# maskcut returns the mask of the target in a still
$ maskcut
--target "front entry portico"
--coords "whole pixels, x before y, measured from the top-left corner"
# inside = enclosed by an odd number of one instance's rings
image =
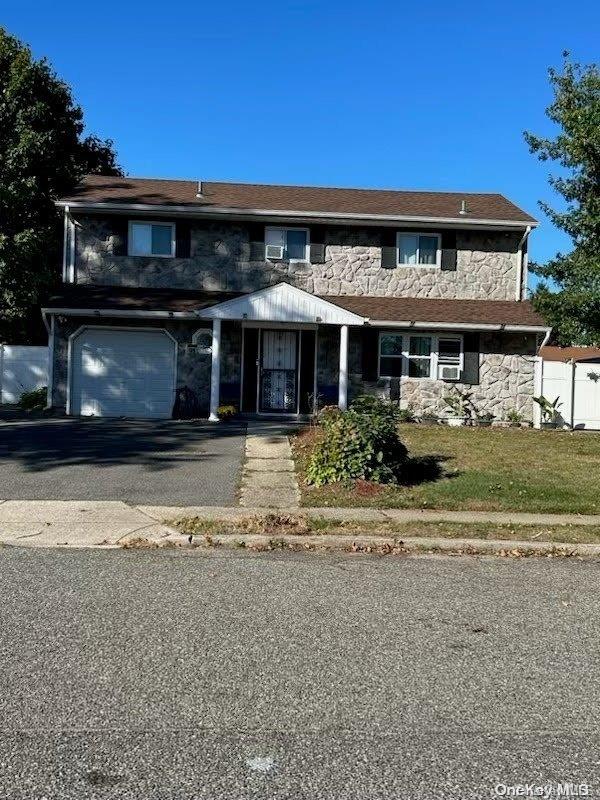
[[[368,320],[328,301],[285,283],[280,284],[215,305],[198,312],[199,317],[213,321],[210,406],[210,421],[218,421],[221,344],[221,320],[241,322],[242,328],[242,378],[240,410],[247,413],[295,415],[309,410],[316,397],[317,375],[317,345],[320,326],[340,326],[338,405],[345,410],[348,400],[348,326],[363,326]]]

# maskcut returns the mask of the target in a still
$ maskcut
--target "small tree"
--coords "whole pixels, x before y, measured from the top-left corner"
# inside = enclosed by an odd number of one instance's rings
[[[556,289],[543,280],[533,296],[534,305],[554,328],[559,342],[563,344],[600,344],[600,72],[597,65],[583,66],[569,62],[569,53],[564,53],[563,71],[548,70],[554,93],[554,102],[547,108],[547,115],[561,129],[555,138],[542,138],[526,132],[525,137],[531,151],[542,161],[551,160],[563,167],[563,173],[549,178],[550,185],[566,200],[566,209],[558,212],[542,201],[540,206],[557,227],[565,231],[572,238],[573,248],[569,254],[559,253],[545,264],[531,264],[534,273],[553,282]]]
[[[83,137],[83,111],[73,101],[70,88],[58,78],[46,60],[34,60],[30,49],[0,27],[0,340],[29,341],[30,323],[39,313],[36,307],[42,295],[60,277],[61,216],[54,205],[55,198],[71,192],[83,175],[89,173],[121,175],[111,141],[103,141],[95,136]]]

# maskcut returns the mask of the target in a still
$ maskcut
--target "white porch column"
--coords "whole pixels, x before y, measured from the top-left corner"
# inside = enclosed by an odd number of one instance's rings
[[[346,410],[348,403],[348,325],[342,325],[340,329],[339,371],[339,396],[338,405],[341,410]]]
[[[210,391],[210,411],[209,420],[215,423],[219,421],[218,413],[220,390],[220,354],[221,332],[221,319],[213,319],[212,336],[211,384]]]

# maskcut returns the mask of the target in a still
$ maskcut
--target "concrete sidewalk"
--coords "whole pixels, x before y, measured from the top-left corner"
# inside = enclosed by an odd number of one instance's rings
[[[120,546],[130,539],[143,538],[159,543],[164,540],[182,537],[164,522],[183,517],[197,516],[203,519],[230,520],[264,515],[268,513],[286,513],[314,518],[363,522],[437,522],[539,525],[569,525],[600,526],[600,515],[572,515],[529,514],[512,512],[461,512],[449,511],[345,508],[313,508],[273,509],[267,508],[211,507],[132,506],[119,501],[0,501],[0,543],[41,547],[101,547]],[[581,545],[587,548],[600,547],[595,545]]]

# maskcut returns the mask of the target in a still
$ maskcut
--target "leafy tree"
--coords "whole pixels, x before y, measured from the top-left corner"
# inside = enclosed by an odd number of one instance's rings
[[[121,175],[111,141],[83,135],[83,111],[74,101],[69,87],[59,79],[46,60],[35,60],[29,48],[0,27],[0,341],[30,341],[39,327],[39,303],[44,293],[61,277],[60,254],[62,238],[62,215],[54,206],[54,199],[72,191],[82,176],[89,172],[112,175]]]
[[[549,74],[555,100],[547,109],[547,115],[561,129],[555,138],[550,139],[524,133],[530,149],[541,161],[552,160],[562,167],[561,175],[549,177],[550,184],[565,200],[565,210],[559,211],[542,202],[540,206],[557,227],[565,231],[572,238],[573,248],[568,254],[559,253],[546,264],[532,264],[533,271],[544,279],[533,296],[534,305],[554,327],[558,341],[563,344],[600,344],[600,72],[597,65],[583,66],[569,62],[569,53],[565,53],[562,73],[550,68]]]

